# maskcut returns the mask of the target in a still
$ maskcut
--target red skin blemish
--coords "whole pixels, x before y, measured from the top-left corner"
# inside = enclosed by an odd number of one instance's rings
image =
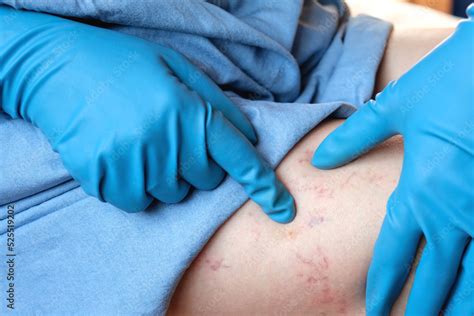
[[[303,270],[296,275],[300,278],[303,278],[304,282],[305,295],[307,295],[309,304],[320,310],[323,305],[331,309],[334,315],[347,315],[348,305],[346,300],[334,290],[331,283],[328,275],[329,271],[329,260],[322,248],[318,246],[311,254],[303,255],[300,253],[296,253],[296,257],[299,262],[301,262]]]
[[[329,284],[326,284],[326,287],[322,289],[323,298],[322,296],[321,301],[321,303],[330,303],[334,301],[334,297],[331,293],[331,291],[329,287]]]
[[[327,270],[329,268],[329,264],[328,259],[326,256],[323,256],[322,261],[320,261],[320,266],[325,270]]]
[[[356,175],[356,172],[352,172],[341,185],[341,188],[345,188],[349,183],[352,178]]]
[[[298,233],[296,233],[292,230],[288,230],[287,233],[289,239],[293,239],[292,240],[296,238],[297,234]]]
[[[229,268],[230,266],[223,264],[223,259],[216,260],[206,259],[205,261],[209,266],[212,271],[218,271],[221,267],[224,268]]]
[[[333,304],[337,298],[332,290],[331,283],[328,276],[329,268],[329,260],[320,247],[317,247],[311,257],[302,256],[300,253],[296,253],[296,257],[303,265],[306,271],[305,283],[306,293],[308,293],[311,304],[318,306],[322,304]],[[296,276],[301,277],[305,276],[305,273],[298,273]]]
[[[379,184],[384,181],[384,180],[386,177],[387,176],[375,173],[371,170],[370,169],[367,178],[367,180],[371,183]]]
[[[315,186],[314,189],[318,197],[323,198],[333,198],[333,189],[327,188],[325,187]]]
[[[293,185],[291,186],[295,187],[295,191],[300,192],[315,192],[317,197],[322,198],[333,198],[334,189],[328,188],[322,185],[315,185],[311,184],[306,181],[296,180],[292,180]]]
[[[315,262],[311,259],[306,258],[301,255],[298,253],[296,253],[296,256],[299,261],[306,265],[308,265],[315,269],[319,272],[322,270],[328,270],[329,268],[329,262],[328,257],[324,255],[319,247],[318,246],[317,251],[316,250],[319,259],[318,262]]]
[[[307,283],[312,284],[316,283],[320,281],[320,279],[318,279],[312,276],[309,276],[306,281]]]
[[[341,315],[347,315],[347,303],[345,299],[342,299],[337,302],[337,303],[339,306],[337,310],[337,313]]]
[[[306,149],[303,154],[303,157],[302,157],[298,159],[298,163],[303,164],[303,163],[307,163],[312,160],[313,154],[313,150],[309,149]]]
[[[298,259],[303,263],[308,265],[312,265],[312,263],[313,265],[312,260],[305,258],[298,253],[296,255],[297,259]]]

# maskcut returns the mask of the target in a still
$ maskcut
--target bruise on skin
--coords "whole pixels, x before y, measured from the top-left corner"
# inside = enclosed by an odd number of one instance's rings
[[[323,216],[311,216],[307,224],[309,228],[312,228],[318,225],[323,223],[325,220]]]
[[[323,216],[319,215],[314,215],[308,214],[310,215],[306,215],[306,219],[299,225],[295,227],[295,229],[290,228],[286,230],[285,231],[286,238],[290,240],[295,240],[300,234],[304,232],[304,230],[309,228],[310,229],[316,226],[320,225],[325,222],[325,218]],[[323,212],[326,209],[322,209]]]

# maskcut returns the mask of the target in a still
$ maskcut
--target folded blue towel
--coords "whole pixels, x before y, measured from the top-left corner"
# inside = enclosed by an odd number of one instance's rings
[[[213,191],[194,192],[182,203],[173,205],[155,204],[144,213],[128,214],[85,194],[68,174],[40,131],[28,123],[0,114],[0,203],[1,207],[0,250],[14,254],[14,311],[19,314],[56,315],[105,315],[164,314],[174,290],[185,270],[220,225],[247,200],[242,188],[229,178]],[[225,90],[253,123],[259,138],[258,150],[274,168],[296,142],[321,121],[330,115],[346,117],[371,96],[376,72],[391,28],[388,23],[366,16],[351,18],[343,2],[334,0],[306,1],[183,1],[173,0],[119,1],[97,0],[0,0],[4,4],[23,9],[39,11],[70,17],[144,38],[176,49],[202,69]],[[14,248],[7,251],[7,224],[12,224],[11,217],[7,217],[7,210],[14,214]],[[4,298],[9,287],[6,277],[2,276],[0,291]],[[0,314],[9,311],[7,300],[1,299]],[[1,271],[8,271],[7,256],[0,266]]]

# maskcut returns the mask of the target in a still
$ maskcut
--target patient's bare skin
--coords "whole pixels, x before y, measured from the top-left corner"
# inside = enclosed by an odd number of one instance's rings
[[[221,227],[190,267],[176,290],[169,311],[169,315],[281,315],[364,315],[366,310],[365,297],[365,280],[373,249],[385,212],[386,201],[397,183],[403,157],[402,137],[394,137],[358,160],[344,167],[329,171],[322,171],[310,166],[312,154],[324,137],[343,122],[339,120],[324,123],[313,130],[291,151],[277,169],[278,174],[295,198],[298,212],[295,222],[285,225],[277,224],[269,220],[254,203],[248,202]],[[395,31],[392,35],[379,75],[378,88],[398,76],[449,33],[448,29],[432,30],[429,36],[422,37],[408,36],[406,32]],[[410,280],[394,310],[394,314],[402,315],[410,285]],[[415,44],[417,50],[408,50]]]
[[[312,132],[293,149],[278,168],[279,175],[296,199],[298,215],[292,224],[282,225],[272,223],[251,201],[245,204],[217,233],[199,256],[185,276],[176,292],[170,311],[183,314],[290,314],[352,315],[364,313],[365,276],[370,262],[372,249],[385,212],[386,199],[395,186],[401,166],[402,144],[399,138],[393,139],[363,158],[345,167],[331,171],[320,171],[309,165],[313,151],[329,132],[342,122],[334,121],[321,125]]]

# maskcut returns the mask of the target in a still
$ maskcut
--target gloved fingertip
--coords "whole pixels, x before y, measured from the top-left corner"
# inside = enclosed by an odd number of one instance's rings
[[[267,212],[268,216],[274,221],[278,223],[285,224],[292,222],[296,216],[296,209],[293,197],[288,193],[288,197],[286,198],[285,198],[284,202],[279,205],[279,211],[273,211]]]
[[[334,168],[338,166],[337,162],[334,161],[334,154],[329,151],[325,145],[320,145],[313,155],[313,157],[311,161],[311,164],[315,167],[319,169],[326,170]]]
[[[466,11],[466,15],[471,19],[474,19],[474,3],[472,3],[467,7]]]
[[[296,215],[296,211],[293,205],[292,207],[286,210],[275,213],[273,213],[269,214],[269,217],[274,221],[281,224],[285,224],[289,223],[293,221]]]
[[[330,169],[330,164],[326,156],[322,154],[315,152],[311,161],[311,164],[315,167],[323,170]]]

